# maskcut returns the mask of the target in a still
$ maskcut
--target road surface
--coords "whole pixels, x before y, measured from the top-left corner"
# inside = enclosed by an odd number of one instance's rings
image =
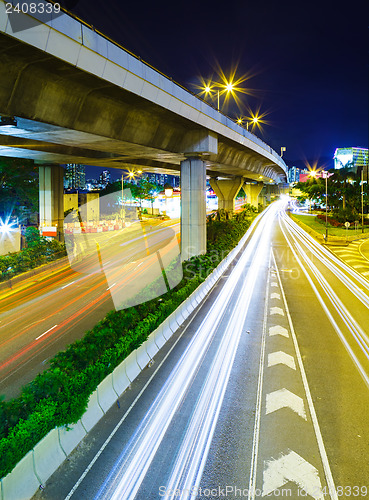
[[[72,499],[245,498],[278,497],[328,499],[368,497],[369,483],[368,448],[369,436],[368,290],[369,282],[313,240],[285,215],[282,201],[271,205],[261,216],[249,234],[248,241],[236,262],[222,277],[206,300],[189,319],[119,400],[119,404],[112,408],[34,498],[46,500]]]
[[[179,225],[177,221],[167,221],[163,223],[148,223],[144,225],[146,233],[142,233],[141,224],[132,225],[128,230],[124,229],[124,238],[120,231],[88,235],[99,242],[100,260],[105,264],[102,272],[95,242],[91,254],[78,259],[71,267],[67,265],[58,271],[34,276],[18,284],[10,291],[0,292],[0,393],[8,398],[16,396],[23,385],[30,381],[47,367],[48,360],[75,340],[82,338],[87,331],[95,326],[107,313],[115,308],[120,289],[124,291],[128,285],[134,291],[134,283],[142,283],[142,278],[150,264],[150,253],[152,259],[156,259],[156,250],[166,245],[168,236],[179,232]],[[127,260],[131,261],[122,279],[118,273]],[[113,244],[103,244],[109,237]]]

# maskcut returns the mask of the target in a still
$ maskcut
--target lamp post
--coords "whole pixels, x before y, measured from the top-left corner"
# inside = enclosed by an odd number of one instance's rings
[[[124,227],[125,221],[124,203],[124,177],[122,172],[121,179],[121,189],[122,207],[121,213],[122,223],[122,228]]]
[[[327,182],[329,177],[335,174],[331,173],[330,175],[328,172],[324,171],[323,173],[323,177],[325,177],[326,191],[326,208],[325,227],[326,230],[325,235],[325,242],[327,242],[328,238],[328,196],[328,188],[327,190],[328,185]]]
[[[226,94],[234,92],[241,89],[236,89],[234,84],[231,81],[227,82],[226,80],[226,83],[219,83],[215,82],[213,85],[217,87],[217,110],[220,111],[220,94],[222,93],[226,93]],[[208,83],[205,87],[201,87],[206,95],[211,93],[213,89],[212,85]]]
[[[246,121],[246,129],[249,130],[249,124],[254,125],[258,123],[259,119],[257,116],[255,116],[250,120],[252,121]],[[243,125],[243,121],[244,119],[247,120],[246,118],[242,117],[241,117],[237,119],[237,122],[239,125]]]
[[[364,168],[362,168],[361,173],[361,199],[362,225],[362,233],[364,233],[364,187],[363,172]]]
[[[173,187],[168,183],[167,182],[164,186],[164,191],[166,199],[166,215],[168,215],[168,198],[170,198],[172,196],[173,192]]]

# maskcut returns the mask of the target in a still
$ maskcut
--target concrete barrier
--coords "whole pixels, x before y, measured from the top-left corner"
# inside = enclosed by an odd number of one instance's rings
[[[185,308],[184,307],[184,302],[176,309],[175,313],[176,317],[176,321],[180,324],[181,324],[187,319],[188,315],[188,314]]]
[[[130,383],[130,381],[127,375],[126,370],[126,360],[125,360],[119,364],[114,370],[112,374],[112,380],[113,386],[116,392],[120,395],[129,387]]]
[[[137,362],[136,352],[134,350],[126,359],[126,372],[129,379],[131,383],[137,376],[140,373],[141,369]]]
[[[147,366],[151,359],[147,353],[146,349],[146,345],[145,345],[147,341],[146,341],[135,351],[136,355],[137,363],[141,370],[145,368]]]
[[[152,359],[158,351],[159,349],[156,343],[155,342],[155,335],[156,329],[155,331],[151,333],[145,343],[146,351],[151,360]]]
[[[166,339],[164,336],[164,328],[162,323],[154,332],[153,331],[154,335],[155,343],[159,350],[165,343],[166,341]]]
[[[112,405],[117,401],[118,395],[115,391],[113,385],[112,374],[110,374],[97,386],[97,396],[99,405],[105,413],[109,410]]]
[[[172,332],[175,333],[178,329],[180,325],[176,320],[176,315],[174,310],[168,318],[167,318],[169,323],[169,327]]]
[[[66,455],[60,446],[58,429],[54,428],[34,447],[34,463],[36,475],[40,478],[43,485],[47,480],[62,463],[65,459]]]
[[[61,427],[58,429],[59,435],[59,441],[62,449],[66,455],[69,455],[85,436],[86,432],[82,425],[83,424],[79,421],[72,426],[66,427]]]
[[[1,480],[3,500],[28,500],[32,497],[39,487],[40,481],[36,476],[34,470],[34,463],[33,450],[31,450],[16,466],[11,473],[10,473]]]
[[[163,335],[166,340],[169,340],[173,334],[173,330],[170,327],[169,320],[169,316],[163,323]]]
[[[86,432],[89,432],[100,419],[104,414],[103,410],[101,408],[98,403],[97,391],[93,391],[95,392],[90,396],[88,406],[86,411],[81,418],[81,422]]]

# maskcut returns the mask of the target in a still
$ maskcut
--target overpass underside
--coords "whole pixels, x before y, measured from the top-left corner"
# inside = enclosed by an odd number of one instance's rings
[[[169,110],[140,96],[5,34],[0,32],[0,71],[1,75],[0,94],[0,116],[10,118],[9,123],[0,126],[0,156],[7,156],[33,159],[44,170],[40,187],[40,214],[47,225],[61,224],[62,212],[60,201],[52,201],[50,197],[61,197],[60,164],[75,163],[121,169],[140,169],[150,172],[180,173],[181,177],[182,199],[181,229],[182,253],[184,259],[206,252],[205,197],[205,175],[211,176],[219,191],[223,178],[235,186],[221,196],[223,206],[229,209],[234,207],[234,194],[245,182],[249,182],[250,203],[257,204],[256,191],[262,183],[279,183],[284,170],[259,152],[212,132],[178,113]]]

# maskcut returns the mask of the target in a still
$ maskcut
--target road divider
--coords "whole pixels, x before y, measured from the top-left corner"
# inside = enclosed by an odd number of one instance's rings
[[[86,431],[83,427],[81,421],[78,421],[75,425],[66,427],[62,427],[58,428],[59,436],[59,441],[62,449],[67,457],[73,450],[81,441],[86,435]]]
[[[118,398],[118,395],[114,388],[113,383],[113,374],[111,373],[98,385],[97,390],[97,399],[99,405],[105,413],[109,410],[111,406],[115,403]]]
[[[34,450],[31,450],[16,466],[11,473],[1,480],[1,486],[2,500],[19,500],[30,499],[38,489],[40,485],[40,479],[36,476],[34,468]]]
[[[59,433],[57,427],[51,431],[37,444],[33,450],[34,454],[34,464],[36,476],[40,479],[42,485],[65,460],[66,456],[60,445],[59,438]]]
[[[88,405],[86,412],[82,415],[81,421],[82,425],[87,432],[89,432],[100,419],[104,414],[103,409],[98,405],[97,390],[95,390],[90,397]]]

